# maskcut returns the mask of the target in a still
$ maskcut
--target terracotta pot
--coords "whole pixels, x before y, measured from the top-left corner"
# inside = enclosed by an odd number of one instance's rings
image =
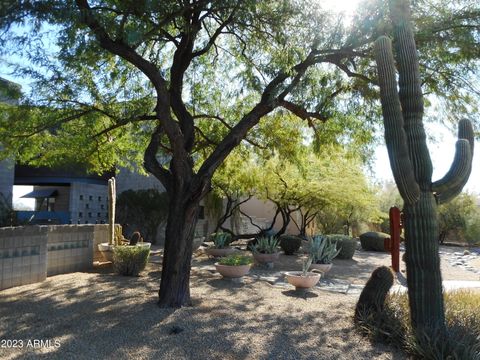
[[[293,272],[289,272],[285,273],[286,278],[289,283],[294,286],[298,289],[307,289],[312,287],[316,285],[320,279],[321,275],[320,273],[307,272],[306,276],[303,276],[303,272],[299,271],[295,271]]]
[[[310,267],[310,269],[315,269],[323,273],[324,274],[328,272],[332,267],[333,264],[332,263],[328,264],[314,264],[312,263]]]
[[[253,256],[255,260],[259,263],[263,264],[268,263],[272,263],[277,260],[278,260],[280,253],[281,252],[277,252],[277,253],[270,254],[254,253]]]
[[[216,270],[224,277],[229,278],[239,278],[245,275],[249,272],[251,266],[250,264],[244,265],[233,266],[229,265],[222,265],[218,263],[215,263]]]
[[[205,249],[206,254],[213,257],[223,257],[227,256],[236,252],[236,249],[230,248],[224,248],[220,249],[214,248],[209,248]]]

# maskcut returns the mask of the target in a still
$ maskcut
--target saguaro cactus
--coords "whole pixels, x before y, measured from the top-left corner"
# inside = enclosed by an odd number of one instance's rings
[[[116,188],[115,179],[113,176],[112,178],[108,180],[108,191],[109,205],[108,203],[109,209],[109,244],[112,245],[117,245],[119,244],[115,244],[115,217],[116,195]]]
[[[383,36],[376,40],[375,50],[385,131],[385,137],[391,166],[396,183],[404,202],[404,222],[406,245],[407,278],[412,325],[416,331],[428,335],[436,328],[444,326],[444,307],[442,293],[442,283],[438,250],[438,233],[437,204],[450,200],[460,192],[467,181],[471,171],[474,139],[472,125],[468,120],[460,120],[455,157],[450,170],[440,181],[431,182],[432,164],[426,142],[426,137],[422,121],[423,113],[423,102],[417,53],[411,24],[408,0],[389,0],[390,16],[393,24],[399,79],[399,91],[397,91],[396,70],[390,39]]]

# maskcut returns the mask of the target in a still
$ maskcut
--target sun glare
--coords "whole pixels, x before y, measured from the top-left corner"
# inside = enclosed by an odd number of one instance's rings
[[[338,13],[344,13],[347,15],[351,15],[359,4],[360,0],[319,0],[320,4],[321,7],[327,10]]]

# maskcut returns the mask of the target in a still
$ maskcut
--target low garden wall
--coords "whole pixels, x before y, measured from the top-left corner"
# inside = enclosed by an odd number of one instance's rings
[[[108,225],[89,225],[56,225],[48,226],[42,225],[4,228],[0,228],[0,290],[16,286],[43,281],[48,276],[65,273],[90,270],[93,266],[93,262],[102,259],[97,247],[98,243],[108,242]]]

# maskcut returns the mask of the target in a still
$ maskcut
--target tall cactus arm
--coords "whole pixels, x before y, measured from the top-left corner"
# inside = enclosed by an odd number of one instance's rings
[[[453,163],[450,169],[444,177],[432,184],[432,191],[437,194],[437,200],[439,203],[443,203],[447,202],[460,193],[467,182],[471,172],[474,149],[474,134],[472,125],[470,121],[466,119],[462,119],[459,123],[458,140],[456,144],[456,150]]]
[[[431,185],[431,180],[433,168],[426,142],[426,136],[422,121],[424,107],[417,51],[413,34],[412,27],[409,25],[411,21],[409,2],[404,0],[390,0],[389,3],[391,16],[394,27],[395,45],[399,76],[399,96],[403,114],[405,131],[407,136],[408,147],[411,160],[416,181],[422,190],[429,190]]]
[[[397,90],[395,66],[392,51],[391,39],[381,35],[375,42],[375,54],[377,65],[383,116],[385,125],[385,138],[392,170],[397,186],[401,195],[405,202],[413,204],[418,200],[420,191],[414,176],[413,168],[409,156],[407,142],[399,96]]]

